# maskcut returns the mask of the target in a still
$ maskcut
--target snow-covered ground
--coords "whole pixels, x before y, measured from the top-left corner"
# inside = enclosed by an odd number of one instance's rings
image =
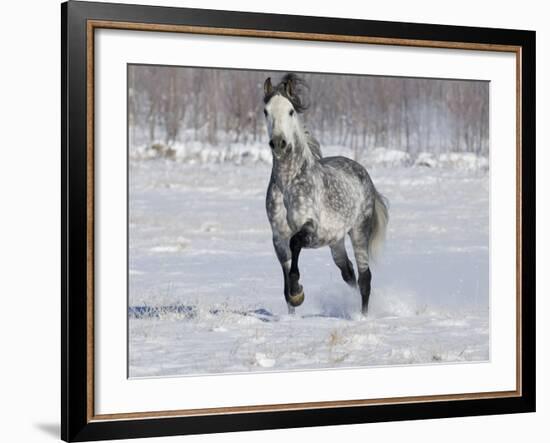
[[[271,164],[272,160],[271,152],[266,143],[252,142],[246,143],[228,142],[216,146],[208,145],[197,142],[178,143],[168,146],[162,143],[155,143],[151,146],[147,145],[134,146],[130,154],[132,160],[166,158],[192,164],[231,163],[237,165],[261,162]],[[408,166],[429,167],[440,167],[451,169],[488,171],[489,163],[487,157],[469,152],[457,152],[443,153],[421,152],[414,156],[405,151],[378,147],[361,154],[360,160],[369,166],[390,167],[404,167]],[[356,159],[352,148],[335,145],[322,146],[324,156],[335,155],[341,155]]]
[[[271,246],[271,232],[265,215],[264,200],[270,173],[269,162],[232,163],[186,162],[155,158],[129,161],[129,375],[135,377],[408,364],[434,364],[489,360],[489,178],[485,169],[467,168],[375,166],[368,169],[378,189],[390,199],[390,223],[384,255],[372,266],[373,287],[368,318],[360,317],[360,296],[344,284],[327,248],[302,251],[300,267],[306,298],[293,317],[288,315],[282,291],[282,273]]]

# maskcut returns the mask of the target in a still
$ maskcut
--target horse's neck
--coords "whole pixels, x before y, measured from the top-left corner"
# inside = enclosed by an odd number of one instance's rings
[[[295,134],[294,142],[295,146],[295,152],[291,157],[281,161],[274,159],[272,175],[279,187],[284,190],[289,187],[296,178],[318,163],[318,160],[312,152],[309,146],[307,133],[303,130]]]

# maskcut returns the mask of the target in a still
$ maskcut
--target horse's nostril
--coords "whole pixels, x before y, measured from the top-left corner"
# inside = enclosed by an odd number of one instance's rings
[[[269,141],[269,145],[273,150],[274,148],[274,144],[273,140],[271,140]]]
[[[285,148],[286,146],[286,141],[283,139],[280,144],[281,146],[281,148]]]

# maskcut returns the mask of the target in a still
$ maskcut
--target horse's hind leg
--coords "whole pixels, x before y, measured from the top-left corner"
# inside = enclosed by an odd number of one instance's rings
[[[368,238],[366,224],[352,230],[350,234],[359,275],[358,281],[362,302],[362,313],[366,316],[368,309],[368,305],[371,289],[371,272],[369,267],[368,244]]]
[[[345,282],[352,287],[356,287],[357,282],[353,266],[347,255],[345,245],[345,240],[343,237],[339,242],[334,245],[330,247],[332,256],[335,263],[337,265],[341,272],[342,277]]]
[[[294,314],[295,310],[293,305],[289,302],[290,292],[289,273],[290,269],[291,259],[291,253],[288,240],[282,238],[277,235],[273,237],[273,243],[276,254],[282,268],[284,281],[284,295],[287,305],[289,314]]]

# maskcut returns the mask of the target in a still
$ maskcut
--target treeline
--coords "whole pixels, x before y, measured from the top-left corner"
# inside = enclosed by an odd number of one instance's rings
[[[437,152],[469,152],[487,154],[489,146],[489,83],[482,81],[471,81],[323,74],[301,74],[310,86],[308,102],[311,106],[302,116],[307,128],[324,144],[336,144],[351,147],[360,157],[362,150],[379,147],[403,150],[413,154],[424,151]],[[159,142],[169,147],[177,142],[196,141],[214,145],[231,142],[251,143],[266,141],[263,107],[263,82],[268,76],[277,82],[283,73],[257,71],[134,65],[128,67],[128,118],[130,143],[134,145],[152,145]]]

